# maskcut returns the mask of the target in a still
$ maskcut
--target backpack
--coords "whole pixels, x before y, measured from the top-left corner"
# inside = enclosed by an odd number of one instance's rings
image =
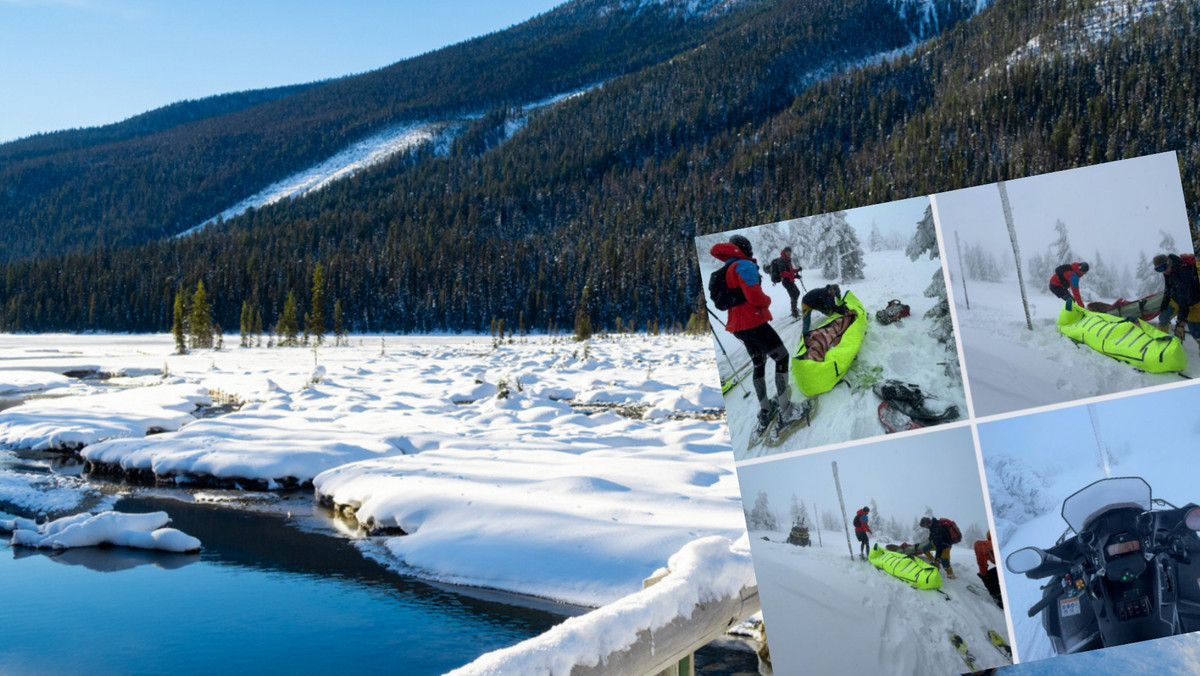
[[[961,542],[962,538],[961,532],[955,522],[949,519],[941,518],[938,522],[946,529],[951,544],[957,544]]]
[[[785,264],[782,258],[775,258],[769,265],[767,271],[772,282],[776,284],[780,283],[782,280],[782,272]]]
[[[857,513],[852,522],[852,525],[856,528],[860,527],[861,515],[858,514]]]
[[[1060,285],[1070,290],[1071,285],[1066,276],[1066,273],[1070,272],[1074,272],[1072,264],[1064,264],[1058,266],[1055,270],[1055,276],[1059,279]]]
[[[1179,255],[1184,265],[1196,267],[1196,259],[1195,254],[1184,253]]]
[[[726,311],[736,306],[747,302],[744,293],[741,289],[729,287],[726,280],[728,269],[740,260],[735,258],[725,263],[723,267],[713,272],[710,276],[708,287],[709,298],[718,310]]]

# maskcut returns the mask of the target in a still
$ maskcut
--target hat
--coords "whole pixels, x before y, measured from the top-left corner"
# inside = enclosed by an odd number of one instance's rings
[[[870,510],[869,506],[864,506],[863,511],[869,514]]]
[[[1081,273],[1086,273],[1089,271],[1090,267],[1087,262],[1079,262],[1079,269]]]
[[[1163,272],[1169,267],[1169,259],[1167,255],[1161,253],[1154,256],[1152,260],[1152,263],[1156,271]]]
[[[751,242],[745,237],[741,235],[734,235],[730,237],[729,242],[735,245],[748,257],[753,257],[753,250]]]
[[[928,517],[922,517],[919,522],[920,527],[928,527],[931,523],[931,519]]]

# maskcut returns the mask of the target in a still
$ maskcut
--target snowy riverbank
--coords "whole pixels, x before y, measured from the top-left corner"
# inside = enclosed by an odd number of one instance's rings
[[[72,381],[69,397],[29,401],[0,413],[0,442],[11,448],[84,446],[80,454],[91,462],[179,486],[243,480],[252,488],[310,484],[338,505],[351,507],[358,521],[408,535],[366,539],[363,548],[397,570],[435,580],[488,587],[592,606],[603,605],[641,589],[641,582],[692,541],[716,535],[735,542],[745,532],[710,340],[671,336],[618,337],[582,343],[538,337],[498,345],[486,337],[356,337],[350,347],[307,349],[232,349],[173,355],[171,336],[6,336],[0,336],[0,382],[28,383],[26,372],[63,373],[82,369],[137,375],[129,380]],[[0,499],[16,509],[42,475],[7,472]],[[207,402],[211,391],[246,402],[237,412],[200,420],[186,413]],[[90,419],[100,412],[122,424],[103,428]],[[76,430],[66,443],[55,443],[65,429]],[[56,490],[71,490],[66,480]]]

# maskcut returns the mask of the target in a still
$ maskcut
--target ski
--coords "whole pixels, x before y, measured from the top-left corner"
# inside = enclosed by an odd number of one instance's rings
[[[1011,664],[1013,656],[1011,647],[997,631],[989,629],[988,632],[989,639],[992,645],[1008,659]]]
[[[952,634],[950,637],[951,644],[956,650],[963,661],[971,672],[979,670],[975,656],[969,650],[964,640],[958,634]]]

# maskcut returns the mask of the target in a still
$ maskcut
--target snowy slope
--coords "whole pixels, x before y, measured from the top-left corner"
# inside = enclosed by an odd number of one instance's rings
[[[871,319],[862,347],[845,380],[853,386],[838,385],[831,391],[819,396],[818,413],[811,427],[797,432],[778,448],[762,446],[746,448],[759,408],[748,377],[724,396],[736,458],[740,460],[785,451],[803,449],[885,434],[876,412],[880,401],[870,390],[870,383],[883,378],[894,378],[913,383],[957,405],[965,420],[967,408],[961,382],[945,375],[946,347],[929,336],[930,322],[923,317],[936,301],[923,295],[934,273],[940,270],[940,260],[921,258],[913,262],[901,251],[865,252],[865,280],[842,285],[843,291],[850,290],[862,301]],[[764,277],[763,288],[772,299],[773,326],[792,355],[802,336],[802,323],[789,317],[790,302],[785,288]],[[748,369],[749,357],[739,340],[713,322],[729,360],[718,350],[718,365],[723,376],[731,371],[730,362],[740,370]],[[873,316],[892,299],[899,299],[911,306],[911,316],[889,326],[880,325]],[[819,270],[804,270],[803,282],[809,290],[836,281],[823,279]],[[705,281],[718,261],[706,255],[701,270]],[[768,396],[774,395],[773,363],[768,363]],[[793,401],[801,401],[804,397],[793,387]],[[824,319],[819,313],[813,313],[814,327]],[[726,313],[716,312],[723,321]]]
[[[780,674],[910,675],[963,673],[966,666],[948,642],[952,633],[963,637],[981,668],[1009,664],[1008,660],[988,642],[987,629],[1006,635],[1005,614],[986,596],[970,592],[968,584],[982,588],[974,574],[974,551],[960,545],[951,551],[958,579],[945,581],[943,588],[951,600],[935,591],[920,591],[881,571],[867,561],[850,561],[844,531],[821,531],[825,547],[818,546],[817,532],[813,532],[813,546],[805,548],[785,544],[786,533],[751,531],[751,548],[763,606],[763,615],[775,670]]]
[[[970,282],[968,289],[971,310],[966,310],[959,281],[954,288],[955,309],[976,416],[985,416],[1165,384],[1179,383],[1178,375],[1144,373],[1127,364],[1105,356],[1062,335],[1057,329],[1056,321],[1063,304],[1053,296],[1034,291],[1029,296],[1033,331],[1028,331],[1016,282],[1011,279],[1001,283]],[[1183,342],[1190,362],[1185,375],[1193,377],[1200,375],[1200,358],[1195,341],[1188,339]]]
[[[1054,33],[1040,33],[1009,55],[1006,60],[1006,67],[1011,68],[1019,62],[1031,59],[1042,59],[1049,60],[1059,55],[1072,56],[1084,53],[1090,46],[1121,34],[1138,21],[1147,16],[1170,6],[1176,0],[1101,0],[1080,16],[1053,28]]]
[[[292,199],[317,191],[335,181],[346,178],[366,168],[382,163],[397,154],[413,150],[423,145],[435,142],[462,125],[463,121],[480,117],[468,115],[462,119],[399,125],[390,127],[357,142],[322,162],[279,181],[244,199],[213,217],[179,234],[179,238],[193,234],[217,222],[231,219],[253,208],[257,209],[287,199]],[[521,114],[511,119],[504,130],[509,137],[524,126],[530,116],[538,110],[584,93],[592,87],[587,87],[527,104],[521,108]]]

